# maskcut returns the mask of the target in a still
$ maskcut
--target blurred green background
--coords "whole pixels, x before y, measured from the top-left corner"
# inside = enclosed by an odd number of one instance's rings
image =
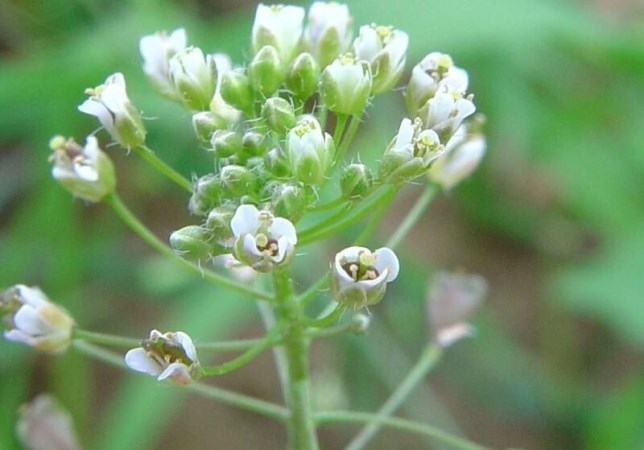
[[[322,406],[374,410],[408,369],[429,335],[423,311],[428,276],[436,269],[463,269],[485,275],[491,287],[487,302],[474,320],[478,337],[456,345],[400,412],[494,448],[620,450],[644,449],[644,6],[636,0],[480,0],[375,2],[364,0],[349,2],[356,26],[372,22],[394,25],[410,33],[409,68],[432,50],[444,51],[469,72],[478,110],[487,116],[488,154],[476,175],[434,203],[403,245],[403,275],[382,303],[373,308],[369,335],[345,337],[314,345],[313,365],[315,392]],[[256,336],[262,331],[254,305],[225,291],[216,291],[155,255],[115,217],[108,207],[75,201],[49,178],[48,139],[58,133],[81,140],[98,126],[95,119],[76,112],[86,87],[95,86],[116,70],[125,74],[131,99],[147,115],[148,145],[186,176],[207,173],[211,166],[191,134],[190,117],[182,109],[155,96],[141,71],[137,39],[156,30],[186,27],[190,42],[210,52],[225,51],[240,63],[247,54],[254,3],[215,1],[0,0],[0,288],[19,283],[38,285],[72,312],[78,323],[90,330],[144,337],[151,328],[186,330],[198,340]],[[42,391],[54,392],[73,414],[84,448],[100,450],[134,449],[283,448],[285,432],[270,421],[89,360],[73,352],[54,359],[2,340],[0,344],[0,450],[19,449],[13,432],[18,406]],[[197,221],[186,213],[186,196],[135,157],[116,147],[109,151],[118,168],[118,192],[150,228],[164,239],[175,229]],[[404,111],[399,91],[377,99],[355,147],[373,161],[395,133]],[[269,353],[239,372],[213,380],[217,384],[276,402],[281,400]],[[371,245],[381,242],[410,207],[421,188],[412,185],[402,191]],[[384,430],[369,449],[446,448],[411,436]],[[333,425],[320,429],[324,449],[340,448],[356,428]],[[351,236],[338,236],[327,251],[349,243]]]

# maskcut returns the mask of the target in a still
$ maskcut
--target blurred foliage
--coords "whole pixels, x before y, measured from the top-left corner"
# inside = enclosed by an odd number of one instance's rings
[[[449,265],[480,271],[493,284],[490,302],[477,320],[479,336],[452,349],[426,385],[406,404],[403,413],[494,447],[633,449],[642,446],[644,346],[643,292],[644,250],[644,130],[641,111],[644,100],[644,22],[641,10],[626,10],[620,18],[602,16],[583,3],[561,0],[456,0],[452,2],[373,2],[362,0],[349,2],[356,23],[392,23],[410,33],[409,67],[432,49],[451,53],[458,65],[469,70],[478,109],[486,115],[489,152],[481,171],[432,208],[408,241],[404,281],[395,284],[389,299],[373,309],[373,329],[369,336],[336,339],[337,357],[320,356],[313,368],[340,365],[348,403],[361,410],[377,407],[411,364],[427,335],[422,311],[430,260],[432,266]],[[142,112],[155,111],[149,123],[149,147],[187,176],[208,163],[191,134],[189,116],[154,95],[140,70],[138,38],[159,29],[187,28],[190,41],[208,51],[226,51],[238,62],[246,55],[253,8],[221,12],[235,4],[189,1],[0,0],[0,226],[1,286],[22,283],[39,286],[70,310],[84,328],[144,337],[151,327],[183,328],[202,340],[241,335],[257,317],[248,303],[176,272],[131,235],[105,207],[85,205],[72,199],[49,179],[47,141],[57,132],[80,138],[97,127],[95,121],[76,112],[86,87],[100,84],[110,72],[120,71],[126,74],[130,95]],[[41,391],[54,391],[72,412],[87,448],[106,450],[128,448],[168,448],[178,428],[194,421],[194,398],[69,354],[57,359],[33,355],[29,350],[0,340],[0,450],[18,449],[13,430],[17,407]],[[119,169],[119,192],[160,237],[188,222],[184,196],[135,158],[115,148],[111,153]],[[201,415],[225,411],[220,424],[178,433],[191,443],[182,448],[201,448],[225,434],[227,448],[252,448],[251,442],[270,443],[266,429],[233,428],[252,419],[217,405],[199,409]],[[397,129],[403,110],[401,98],[392,95],[378,100],[357,145],[375,150],[363,159],[373,161]],[[385,431],[378,448],[426,448],[430,444]],[[263,396],[263,381],[253,372],[243,390]],[[388,219],[395,222],[416,190],[411,186]],[[323,435],[331,442],[345,434],[337,427]]]

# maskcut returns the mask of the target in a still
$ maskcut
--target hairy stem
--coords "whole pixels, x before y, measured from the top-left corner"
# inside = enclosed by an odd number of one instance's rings
[[[133,149],[139,156],[163,175],[176,184],[189,192],[193,192],[193,185],[191,181],[181,175],[159,158],[156,155],[152,150],[144,146],[138,146]]]

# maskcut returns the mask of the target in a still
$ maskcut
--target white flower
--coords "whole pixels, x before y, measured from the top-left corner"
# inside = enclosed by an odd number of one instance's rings
[[[257,8],[252,31],[252,46],[253,54],[257,53],[261,48],[267,45],[273,46],[278,51],[282,63],[287,64],[293,59],[302,35],[303,22],[305,11],[303,8],[289,5],[269,5],[259,4]]]
[[[324,103],[331,112],[360,116],[365,109],[372,90],[372,79],[370,67],[367,61],[357,61],[353,54],[348,53],[336,59],[324,69],[320,81],[320,94]]]
[[[324,177],[327,169],[333,161],[334,147],[334,143],[332,137],[327,133],[323,132],[321,127],[316,118],[310,115],[304,115],[299,118],[296,126],[289,131],[287,138],[287,142],[288,156],[292,172],[297,180],[307,184],[315,184],[321,181]]]
[[[103,126],[113,138],[122,146],[126,148],[135,147],[142,144],[145,139],[145,130],[138,112],[131,103],[127,94],[125,80],[121,73],[115,73],[106,79],[105,84],[84,91],[91,97],[78,107],[80,111],[97,117]]]
[[[108,156],[100,150],[97,140],[94,136],[87,136],[86,146],[82,147],[72,139],[66,139],[61,136],[56,136],[50,142],[50,146],[54,152],[50,158],[55,163],[51,174],[61,185],[78,197],[91,202],[97,202],[114,191],[115,185],[114,167]]]
[[[386,182],[395,183],[400,183],[414,178],[425,173],[432,163],[444,152],[444,146],[440,144],[440,139],[435,131],[428,129],[423,129],[422,121],[418,118],[412,122],[409,118],[402,119],[397,136],[384,153],[379,170],[380,177]]]
[[[313,3],[308,12],[308,24],[304,31],[304,39],[307,49],[316,59],[321,67],[324,68],[337,57],[349,50],[352,38],[352,19],[347,5],[334,2],[318,2]]]
[[[399,263],[396,255],[391,249],[384,247],[371,252],[368,248],[355,246],[344,249],[336,255],[332,268],[332,291],[336,300],[340,303],[359,308],[380,302],[385,293],[387,283],[394,280],[397,276],[399,271]]]
[[[441,138],[446,141],[460,126],[463,120],[475,112],[476,108],[472,100],[472,95],[464,97],[462,93],[446,85],[444,85],[431,97],[418,113],[423,120],[425,127],[436,131]]]
[[[461,126],[448,142],[445,148],[445,152],[436,160],[429,170],[428,174],[431,181],[440,185],[446,190],[451,189],[461,181],[472,173],[478,166],[485,153],[486,147],[486,138],[480,133],[468,134],[466,126]]]
[[[169,79],[169,62],[172,57],[186,48],[187,37],[184,29],[176,29],[169,36],[164,32],[158,32],[154,34],[145,36],[139,41],[139,49],[144,61],[143,69],[155,88],[162,94],[172,99],[180,99],[173,85]]]
[[[192,340],[186,333],[179,331],[162,333],[157,330],[152,330],[149,338],[143,341],[141,347],[130,350],[125,356],[125,362],[131,369],[154,376],[160,381],[167,379],[179,384],[187,384],[196,379],[200,376],[201,367],[197,357],[196,350]]]
[[[452,60],[449,55],[437,52],[432,52],[424,57],[412,70],[412,74],[405,93],[408,111],[410,115],[414,116],[418,114],[418,110],[438,91],[441,86],[446,86],[464,96],[468,86],[469,78],[466,71],[454,65]]]
[[[173,85],[176,92],[179,97],[187,107],[193,110],[207,110],[214,95],[217,81],[217,69],[215,61],[211,55],[204,55],[201,49],[194,47],[189,47],[174,55],[169,61],[169,78]]]
[[[259,211],[254,205],[241,205],[237,209],[230,223],[233,234],[235,238],[234,253],[236,259],[248,265],[257,271],[262,272],[270,271],[276,266],[287,263],[293,255],[297,239],[294,225],[287,219],[273,216],[269,211]]]
[[[72,319],[62,308],[51,302],[48,298],[39,288],[22,285],[16,285],[0,294],[0,312],[8,312],[4,319],[9,329],[4,333],[5,339],[29,345],[43,352],[59,353],[65,350],[71,341],[72,330],[74,323]]]
[[[353,45],[354,53],[358,59],[362,59],[369,62],[373,79],[372,91],[374,95],[387,91],[396,84],[403,72],[409,40],[405,32],[388,27],[373,25],[367,25],[360,28],[360,32]]]
[[[443,272],[439,272],[434,276],[428,293],[427,310],[433,338],[436,343],[442,347],[446,347],[459,340],[472,334],[473,328],[467,323],[467,319],[480,304],[487,293],[487,281],[479,275]]]
[[[24,449],[33,450],[81,450],[74,427],[72,417],[54,397],[48,394],[40,394],[29,403],[22,405],[19,410],[20,416],[16,425],[16,433]]]

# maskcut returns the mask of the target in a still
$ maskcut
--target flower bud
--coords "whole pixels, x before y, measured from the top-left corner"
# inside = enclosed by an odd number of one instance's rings
[[[185,259],[193,261],[202,261],[207,260],[211,257],[212,239],[212,235],[209,229],[196,225],[189,225],[173,232],[170,236],[169,240],[170,246],[174,251],[178,255]]]
[[[441,86],[446,86],[464,95],[468,86],[468,75],[466,71],[455,66],[449,55],[437,52],[432,52],[423,58],[412,70],[412,74],[405,93],[405,99],[408,112],[410,116],[414,117],[418,115],[420,109],[428,100],[434,96]]]
[[[269,272],[276,266],[287,264],[293,255],[297,241],[295,228],[289,220],[281,217],[274,217],[269,211],[259,211],[254,205],[241,205],[237,209],[231,221],[231,228],[235,237],[233,252],[236,259],[259,272]]]
[[[350,327],[350,331],[356,334],[364,334],[368,330],[371,320],[369,316],[365,314],[359,313],[355,313],[351,319]]]
[[[210,55],[204,55],[201,49],[194,47],[188,47],[171,58],[169,62],[169,77],[174,86],[175,90],[185,106],[193,110],[199,111],[208,110],[215,91],[217,79],[217,70],[216,65],[213,59]]]
[[[194,133],[201,143],[209,143],[214,132],[219,129],[225,128],[226,124],[212,113],[211,111],[200,111],[192,115],[192,122]]]
[[[306,184],[318,184],[324,177],[327,170],[333,161],[333,154],[335,149],[332,137],[327,133],[323,132],[319,123],[313,116],[305,115],[298,120],[298,124],[289,131],[287,139],[287,148],[290,167],[293,174],[296,179]]]
[[[16,433],[23,449],[31,450],[81,450],[73,424],[72,417],[54,397],[48,394],[40,394],[29,403],[21,406],[19,410],[20,415],[16,427]]]
[[[285,155],[279,147],[275,147],[266,153],[263,160],[264,166],[274,177],[279,178],[285,178],[290,176],[289,162]]]
[[[142,372],[155,377],[160,381],[168,379],[178,384],[188,384],[201,376],[202,371],[192,339],[182,331],[162,333],[157,330],[152,330],[149,338],[142,341],[141,347],[130,350],[125,356],[125,364],[135,371]]]
[[[39,288],[22,285],[16,285],[0,293],[0,313],[6,314],[3,320],[6,330],[4,334],[5,338],[12,341],[22,343],[33,347],[37,350],[50,353],[60,353],[67,349],[71,341],[72,330],[74,323],[72,318],[59,306],[53,303],[49,299]]]
[[[215,53],[211,55],[215,63],[217,70],[217,84],[214,95],[210,103],[210,110],[217,121],[218,128],[223,129],[237,123],[241,117],[241,112],[228,103],[222,98],[221,89],[223,75],[229,71],[233,70],[232,63],[229,56],[223,53]]]
[[[300,53],[295,59],[288,69],[285,83],[288,89],[299,99],[303,101],[307,99],[316,92],[320,78],[320,67],[316,61],[310,53]]]
[[[143,70],[156,90],[163,95],[174,100],[179,100],[180,98],[169,78],[169,62],[172,57],[186,48],[187,37],[184,29],[178,29],[168,35],[164,32],[158,32],[154,34],[145,36],[140,41],[139,46],[140,52],[144,60]]]
[[[113,164],[107,155],[99,149],[97,139],[93,136],[88,136],[84,148],[71,139],[66,139],[61,136],[56,136],[50,142],[50,147],[54,152],[50,158],[55,163],[51,174],[61,185],[75,196],[91,202],[98,202],[108,195],[114,192],[116,181]]]
[[[217,157],[222,158],[227,158],[240,152],[242,148],[242,139],[238,132],[227,130],[217,130],[212,135],[210,142],[213,150]]]
[[[360,308],[377,303],[383,298],[386,290],[386,284],[397,277],[399,270],[399,263],[395,254],[391,249],[384,247],[376,250],[372,253],[368,248],[353,246],[345,249],[337,254],[332,269],[331,290],[336,301],[342,304],[356,308]]]
[[[242,138],[242,150],[243,154],[247,157],[258,156],[263,156],[267,150],[267,142],[266,135],[255,131],[247,131]]]
[[[274,5],[269,5],[259,4],[257,8],[252,30],[252,48],[253,54],[257,54],[263,47],[268,45],[274,47],[277,51],[283,64],[288,64],[295,55],[302,33],[304,14],[304,9],[296,6]]]
[[[135,147],[144,143],[146,132],[137,109],[131,103],[127,95],[125,80],[121,73],[115,73],[107,78],[104,84],[93,88],[89,88],[85,91],[90,97],[78,107],[80,112],[96,116],[104,127],[115,141],[125,148]]]
[[[239,197],[245,194],[254,193],[255,191],[255,178],[249,169],[243,166],[235,165],[228,165],[221,168],[221,170],[219,174],[223,188],[233,197]]]
[[[309,202],[309,197],[305,188],[301,184],[285,183],[275,183],[268,187],[271,192],[271,203],[276,215],[287,218],[293,222],[297,222],[303,215]]]
[[[281,61],[277,51],[274,47],[268,45],[263,47],[255,55],[248,68],[248,76],[252,87],[266,97],[270,96],[276,92],[282,83],[285,77],[285,68]]]
[[[320,85],[320,94],[323,102],[330,111],[342,114],[360,116],[366,107],[372,88],[372,80],[369,65],[366,61],[358,61],[350,54],[345,54],[337,59],[331,64],[325,68],[321,76]]]
[[[422,123],[418,118],[413,122],[409,119],[402,119],[398,134],[386,150],[381,161],[379,169],[379,177],[382,182],[397,184],[411,180],[425,173],[429,168],[432,162],[438,158],[444,151],[444,147],[440,144],[438,136],[433,130],[422,130]]]
[[[471,174],[478,166],[485,153],[486,147],[486,141],[484,136],[480,133],[469,134],[466,126],[462,126],[452,137],[446,145],[444,154],[437,159],[432,165],[428,173],[430,180],[434,183],[439,184],[444,190],[449,190]]]
[[[230,227],[230,222],[233,216],[234,211],[231,211],[229,208],[220,206],[212,209],[208,215],[205,226],[210,230],[213,240],[223,247],[232,247],[234,241],[232,231]]]
[[[356,58],[368,61],[370,65],[372,76],[372,94],[376,95],[384,92],[392,88],[400,78],[403,72],[408,44],[408,36],[405,32],[384,26],[369,25],[361,27],[359,36],[354,42],[353,48]]]
[[[443,142],[447,142],[452,135],[460,126],[463,120],[475,112],[476,108],[472,101],[473,95],[464,96],[459,92],[444,84],[426,103],[419,111],[419,116],[423,121],[425,128],[429,128],[435,131]]]
[[[344,168],[340,176],[340,186],[343,197],[351,199],[358,199],[364,197],[370,190],[373,185],[373,175],[370,169],[365,164],[353,163]]]
[[[348,51],[350,47],[352,38],[352,19],[347,5],[334,2],[314,2],[309,10],[308,17],[308,24],[304,31],[304,39],[305,45],[318,62],[321,67],[325,67],[340,55]]]
[[[193,192],[189,202],[189,211],[193,214],[200,215],[204,215],[214,207],[220,200],[223,193],[223,189],[220,178],[212,174],[208,174],[195,181]]]
[[[250,82],[246,74],[240,70],[230,70],[222,75],[221,82],[220,93],[223,100],[237,109],[243,111],[247,112],[252,110],[254,98],[253,90]]]
[[[295,125],[296,121],[293,106],[285,99],[278,97],[270,97],[264,104],[262,108],[262,116],[272,131],[280,134],[284,134]]]

